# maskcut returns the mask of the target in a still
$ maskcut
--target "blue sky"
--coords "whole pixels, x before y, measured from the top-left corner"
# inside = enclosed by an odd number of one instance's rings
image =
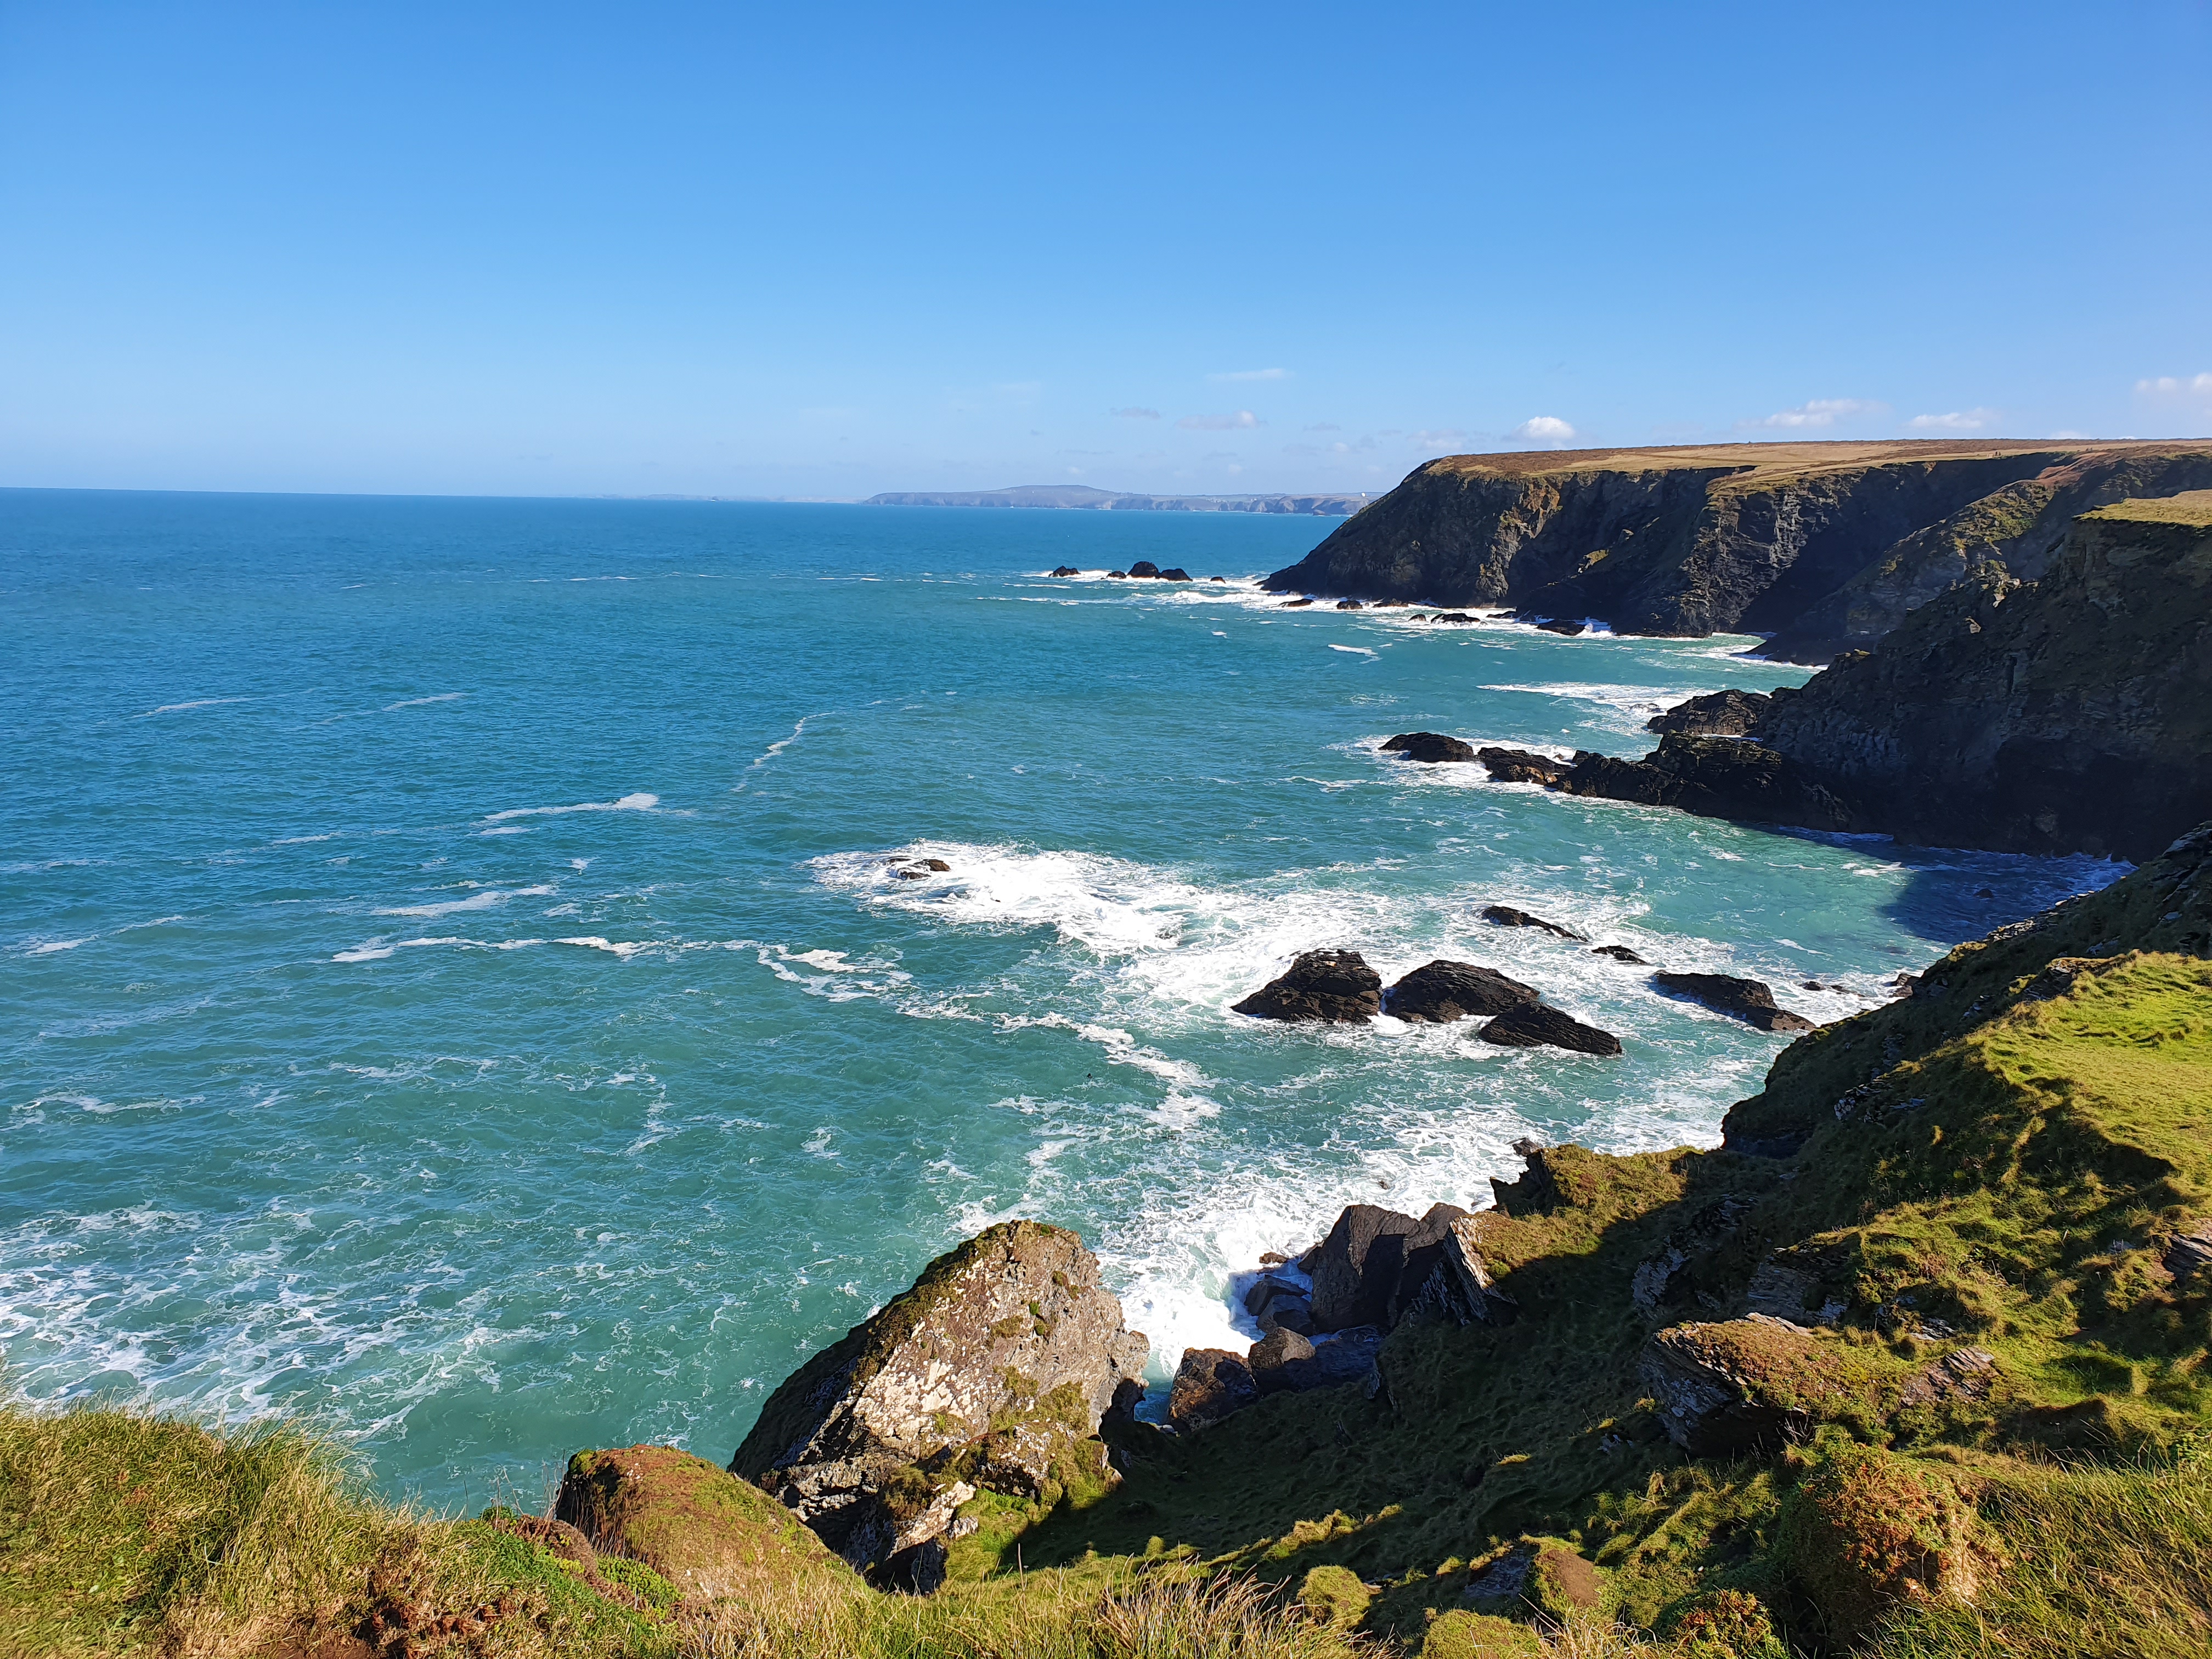
[[[2212,433],[2212,23],[2204,0],[2104,4],[984,6],[166,3],[0,0],[0,485],[851,498],[880,489],[1060,482],[1184,491],[1386,488],[1425,457],[1459,450],[1790,437]]]

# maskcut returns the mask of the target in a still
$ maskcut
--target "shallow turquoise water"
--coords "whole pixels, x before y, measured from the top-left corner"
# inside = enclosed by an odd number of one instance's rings
[[[0,1345],[20,1392],[124,1391],[223,1413],[310,1412],[360,1444],[389,1487],[450,1504],[538,1486],[574,1448],[657,1438],[726,1458],[778,1379],[978,1225],[1019,1213],[1079,1228],[1163,1360],[1229,1332],[1226,1274],[1316,1236],[1346,1200],[1479,1201],[1523,1133],[1619,1150],[1716,1140],[1722,1111],[1755,1086],[1780,1041],[1652,993],[1641,972],[1474,917],[1509,901],[1668,964],[1751,973],[1816,1018],[1867,1006],[1893,975],[2113,871],[1782,834],[1496,786],[1373,752],[1395,730],[1641,753],[1646,714],[1696,690],[1796,682],[1804,672],[1732,659],[1749,641],[1566,640],[1510,625],[1431,630],[1395,614],[1284,611],[1243,580],[1299,556],[1330,526],[1310,519],[701,504],[0,493],[0,660],[9,785],[0,803]],[[1493,963],[1626,1039],[1621,1060],[1485,1048],[1462,1027],[1281,1030],[1226,1012],[1299,948],[1354,946],[1389,977],[1439,954]],[[1240,580],[1171,588],[1036,576],[1146,558]],[[889,855],[942,855],[950,877],[893,880]]]

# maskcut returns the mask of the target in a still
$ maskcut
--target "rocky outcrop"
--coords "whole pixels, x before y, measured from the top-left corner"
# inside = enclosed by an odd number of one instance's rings
[[[1168,1405],[1169,1419],[1182,1431],[1196,1431],[1258,1401],[1261,1391],[1245,1355],[1218,1349],[1189,1349],[1184,1352],[1171,1386]]]
[[[1774,700],[1770,695],[1729,690],[1692,697],[1648,720],[1645,729],[1659,733],[1677,732],[1691,736],[1742,737],[1752,731]]]
[[[1882,830],[1910,842],[2047,854],[2083,852],[2142,860],[2212,810],[2212,491],[2106,508],[2079,520],[2040,581],[2025,582],[1988,565],[1911,614],[1871,652],[1843,659],[1767,712],[1756,738],[1806,778],[1851,803],[1854,829]]]
[[[1483,920],[1501,927],[1532,928],[1566,939],[1587,942],[1586,936],[1564,926],[1549,921],[1515,908],[1499,904],[1491,904],[1480,912]]]
[[[1484,1042],[1507,1047],[1550,1046],[1595,1055],[1617,1055],[1623,1052],[1620,1041],[1615,1035],[1578,1021],[1556,1009],[1540,1004],[1523,1004],[1489,1021],[1476,1035]]]
[[[650,1444],[578,1453],[569,1460],[556,1500],[554,1524],[596,1551],[643,1562],[693,1600],[753,1596],[795,1590],[818,1593],[854,1584],[846,1565],[789,1511],[755,1486],[713,1463],[678,1448]],[[556,1552],[577,1559],[573,1545]]]
[[[1394,735],[1380,745],[1380,752],[1399,754],[1410,760],[1429,763],[1470,762],[1477,757],[1474,746],[1459,738],[1427,731]]]
[[[1655,1410],[1670,1440],[1693,1457],[1716,1457],[1776,1450],[1787,1440],[1808,1431],[1817,1407],[1849,1389],[1832,1344],[1788,1322],[1754,1314],[1744,1319],[1716,1324],[1683,1324],[1659,1331],[1648,1340],[1639,1360],[1638,1375],[1655,1401]]]
[[[1522,1004],[1537,1002],[1540,994],[1532,988],[1489,968],[1439,958],[1407,974],[1384,994],[1383,1012],[1408,1023],[1449,1023],[1467,1018],[1498,1015]]]
[[[994,1226],[930,1264],[910,1290],[805,1364],[774,1392],[729,1467],[781,1501],[849,1563],[882,1576],[896,1558],[939,1535],[992,1450],[988,1438],[1029,1421],[1049,1439],[1054,1425],[1088,1437],[1121,1391],[1140,1387],[1146,1340],[1126,1328],[1118,1301],[1099,1284],[1097,1261],[1073,1232],[1018,1220]]]
[[[926,879],[933,874],[949,873],[951,867],[946,860],[934,857],[917,857],[892,861],[888,866],[895,878],[903,879]]]
[[[1633,965],[1650,965],[1647,960],[1626,945],[1612,945],[1595,947],[1591,954],[1607,957],[1624,964]]]
[[[1653,982],[1663,990],[1698,1002],[1709,1008],[1771,1032],[1801,1032],[1815,1029],[1814,1022],[1780,1007],[1775,1002],[1770,988],[1760,981],[1724,975],[1662,971],[1653,975]]]
[[[1382,1011],[1382,980],[1356,951],[1315,951],[1301,953],[1284,974],[1232,1006],[1234,1012],[1254,1018],[1296,1022],[1349,1023],[1366,1020]]]
[[[1850,805],[1812,772],[1756,742],[1669,732],[1653,753],[1636,762],[1580,750],[1565,764],[1527,751],[1485,747],[1477,753],[1493,782],[1534,782],[1563,793],[1680,810],[1703,816],[1836,830],[1851,830],[1857,821]]]
[[[1346,1206],[1311,1258],[1309,1270],[1313,1282],[1311,1311],[1315,1329],[1325,1333],[1352,1326],[1381,1324],[1387,1320],[1389,1301],[1405,1267],[1408,1239],[1424,1230],[1420,1219],[1375,1205]]]
[[[2130,494],[2212,483],[2212,443],[1929,441],[1759,444],[1449,457],[1424,465],[1387,495],[1337,528],[1306,558],[1265,580],[1268,589],[1453,606],[1510,605],[1528,617],[1604,618],[1619,633],[1693,636],[1729,629],[1814,638],[1835,632],[1829,617],[1847,614],[1851,630],[1891,624],[1948,572],[1991,552],[2029,564],[2050,519]]]
[[[1527,750],[1486,745],[1478,750],[1476,757],[1485,767],[1491,781],[1503,783],[1527,783],[1555,787],[1569,773],[1573,764]]]

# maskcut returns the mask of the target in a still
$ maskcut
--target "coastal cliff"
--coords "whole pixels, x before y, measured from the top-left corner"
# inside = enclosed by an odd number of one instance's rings
[[[1269,590],[1452,605],[1510,605],[1534,616],[1600,618],[1621,633],[1692,637],[1729,629],[1774,634],[1773,653],[1810,663],[1869,642],[1974,566],[1994,561],[2034,578],[2076,514],[2117,499],[2212,486],[2212,443],[1924,441],[1763,444],[1461,456],[1431,461],[1334,531],[1304,559],[1265,579]]]
[[[1580,753],[1569,763],[1521,750],[1487,747],[1478,753],[1494,782],[1538,783],[1563,793],[1677,808],[1702,815],[1839,831],[1885,833],[1911,842],[2039,854],[2087,853],[2140,860],[2212,809],[2212,489],[2100,507],[2072,522],[2039,580],[2021,580],[1991,561],[1913,611],[1870,650],[1846,654],[1798,689],[1698,699],[1653,721],[1666,735],[1641,761]],[[1726,736],[1690,730],[1711,720]]]

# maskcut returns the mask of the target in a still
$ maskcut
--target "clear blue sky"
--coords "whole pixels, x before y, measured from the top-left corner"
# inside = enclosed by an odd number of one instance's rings
[[[678,493],[822,497],[1039,482],[1197,491],[1385,488],[1430,454],[1523,446],[1916,434],[2166,435],[2212,432],[2212,9],[2200,0],[2107,3],[921,6],[489,3],[0,2],[0,484],[533,494]]]

